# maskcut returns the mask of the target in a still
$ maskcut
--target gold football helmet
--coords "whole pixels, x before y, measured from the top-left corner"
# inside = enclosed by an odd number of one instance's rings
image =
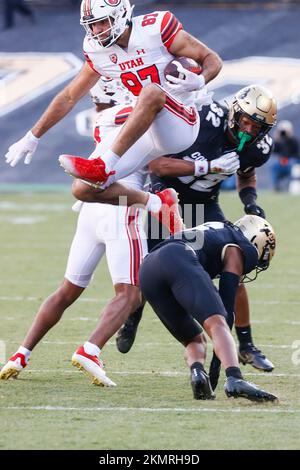
[[[277,106],[276,101],[271,92],[267,89],[260,85],[255,84],[245,87],[236,93],[231,103],[229,103],[228,126],[228,130],[231,137],[239,146],[238,150],[242,150],[245,145],[250,145],[263,138],[265,134],[269,132],[276,122],[277,112]],[[245,117],[260,125],[259,130],[256,135],[247,134],[241,127],[241,121],[242,117]]]
[[[264,270],[268,268],[271,260],[275,254],[276,242],[276,236],[274,230],[270,224],[264,219],[258,216],[254,215],[246,215],[240,219],[233,224],[238,227],[246,238],[255,246],[258,252],[259,263],[258,264],[258,272]]]

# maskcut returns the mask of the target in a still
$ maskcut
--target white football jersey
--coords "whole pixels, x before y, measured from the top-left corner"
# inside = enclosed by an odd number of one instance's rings
[[[164,86],[165,82],[164,71],[166,65],[175,57],[168,51],[177,33],[182,29],[182,25],[172,13],[168,11],[161,11],[147,14],[143,16],[137,16],[132,19],[132,29],[128,46],[125,50],[116,44],[106,48],[101,47],[96,40],[85,37],[83,47],[86,60],[93,70],[104,76],[112,78],[120,78],[124,86],[135,96],[139,96],[141,89],[150,83],[157,83]]]

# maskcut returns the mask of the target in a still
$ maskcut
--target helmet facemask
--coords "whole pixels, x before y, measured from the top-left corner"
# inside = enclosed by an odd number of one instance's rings
[[[81,18],[80,23],[84,28],[88,37],[96,41],[101,47],[106,48],[114,44],[130,24],[132,15],[133,7],[131,7],[128,0],[83,0],[81,6]],[[95,23],[107,20],[108,28],[100,33],[96,34],[92,32],[92,25]]]
[[[233,103],[232,108],[233,109],[232,114],[230,125],[228,125],[228,131],[233,140],[235,141],[238,146],[237,151],[242,151],[245,145],[249,146],[262,139],[271,129],[273,125],[265,124],[242,111],[242,110],[237,103]],[[242,126],[241,121],[242,117],[245,117],[256,123],[260,125],[260,131],[255,135],[246,132],[242,130]]]
[[[269,132],[276,122],[276,103],[271,93],[266,89],[258,85],[250,85],[249,87],[245,87],[236,94],[233,100],[229,105],[228,124],[228,132],[231,138],[238,146],[237,151],[242,151],[245,146],[249,146],[260,140]],[[261,129],[255,135],[244,131],[242,121],[243,116],[244,117],[259,125]]]
[[[256,268],[254,277],[244,276],[243,282],[249,282],[254,280],[260,272],[265,270],[269,267],[271,259],[272,259],[275,253],[276,245],[276,237],[273,227],[264,219],[254,215],[246,215],[233,224],[238,227],[246,238],[254,245],[258,253],[258,263]]]

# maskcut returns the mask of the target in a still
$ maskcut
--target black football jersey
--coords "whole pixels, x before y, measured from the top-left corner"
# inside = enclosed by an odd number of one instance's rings
[[[220,275],[223,269],[223,260],[226,246],[231,245],[238,246],[242,250],[244,259],[244,269],[243,274],[247,274],[257,267],[258,261],[258,253],[256,249],[241,232],[240,229],[227,222],[208,222],[197,227],[178,233],[175,238],[171,237],[158,245],[153,249],[155,250],[163,245],[171,242],[188,244],[193,249],[197,256],[199,261],[212,279]]]
[[[228,109],[216,102],[214,102],[210,105],[204,106],[199,114],[200,116],[200,128],[198,136],[193,145],[189,149],[169,158],[183,159],[189,161],[193,161],[205,158],[210,161],[215,159],[227,152],[236,150],[236,145],[230,142],[227,137],[227,123]],[[156,177],[155,175],[151,176],[152,185],[156,190],[160,187],[173,187],[178,192],[181,203],[185,204],[204,203],[210,200],[217,200],[221,183],[228,177],[227,175],[213,174],[209,174],[201,177],[189,176],[172,178],[168,177],[160,178]],[[240,167],[239,172],[244,173],[262,165],[269,159],[273,145],[272,138],[267,134],[263,139],[244,149],[240,154]]]

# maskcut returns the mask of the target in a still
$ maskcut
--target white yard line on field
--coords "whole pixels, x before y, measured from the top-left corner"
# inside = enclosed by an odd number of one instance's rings
[[[72,341],[56,340],[42,340],[41,343],[48,345],[78,345],[82,342],[82,338],[77,340]],[[167,347],[175,344],[173,340],[169,342],[137,342],[135,346],[138,347],[152,347],[165,346]],[[260,344],[260,348],[281,349],[293,349],[292,344],[286,345],[282,345]],[[21,341],[16,341],[6,340],[6,343],[11,344],[19,344]],[[114,340],[106,342],[106,346],[110,346],[115,344]],[[7,318],[2,318],[2,320],[17,320],[10,317],[5,317]],[[212,347],[211,342],[206,345],[210,348]]]
[[[41,297],[35,297],[29,296],[25,297],[21,296],[0,296],[0,301],[9,301],[24,302],[29,301],[27,302],[36,301],[41,301]],[[106,303],[112,299],[106,299],[86,298],[82,298],[77,300],[77,302],[81,302],[105,304]],[[78,318],[76,317],[72,320],[77,320]]]
[[[249,302],[256,305],[283,305],[287,304],[288,305],[300,305],[300,300],[255,300]],[[0,301],[36,301],[41,299],[37,297],[8,296],[0,296]],[[77,300],[79,302],[94,303],[98,303],[102,304],[108,302],[112,298],[99,298],[85,297]]]
[[[16,406],[0,407],[1,410],[27,411],[58,411],[95,412],[111,412],[115,413],[124,412],[158,413],[168,413],[172,412],[179,413],[232,413],[267,413],[271,414],[286,413],[293,414],[300,413],[300,409],[287,409],[273,408],[269,409],[265,408],[257,408],[255,404],[253,408],[234,408],[230,409],[212,408],[181,408],[177,407],[171,408],[157,408],[135,407],[73,407],[55,406],[46,405],[42,406]]]
[[[42,213],[50,212],[54,212],[71,211],[71,204],[51,203],[19,203],[11,201],[0,201],[0,211],[6,211],[10,212],[14,211],[22,213],[26,212],[27,213],[31,211],[44,212]]]
[[[77,340],[72,341],[56,340],[42,340],[41,343],[48,345],[78,345],[82,342],[82,338]],[[169,342],[137,342],[136,347],[148,347],[169,346],[174,345],[174,340]],[[260,344],[260,348],[281,349],[294,349],[291,344],[287,345],[265,344]],[[13,344],[19,344],[21,341],[16,341],[6,340],[6,343]],[[115,344],[114,340],[106,342],[106,346],[110,346]],[[12,317],[5,317],[1,320],[18,320]],[[212,347],[211,342],[206,345],[210,348]]]
[[[118,371],[110,370],[110,374],[114,374],[124,376],[128,376],[132,375],[141,376],[154,375],[170,377],[175,377],[188,376],[188,372],[178,371],[161,371],[157,370],[145,371]],[[264,377],[273,378],[277,377],[300,378],[300,374],[276,373],[265,373],[261,372],[255,373],[250,372],[242,374],[245,376],[258,377]],[[29,369],[25,372],[39,373],[52,374],[78,374],[78,370],[52,369]]]
[[[251,289],[278,289],[278,287],[284,289],[284,290],[288,289],[293,290],[297,290],[299,289],[299,285],[297,284],[284,283],[280,282],[280,286],[274,283],[269,283],[265,284],[261,283],[251,285]]]

